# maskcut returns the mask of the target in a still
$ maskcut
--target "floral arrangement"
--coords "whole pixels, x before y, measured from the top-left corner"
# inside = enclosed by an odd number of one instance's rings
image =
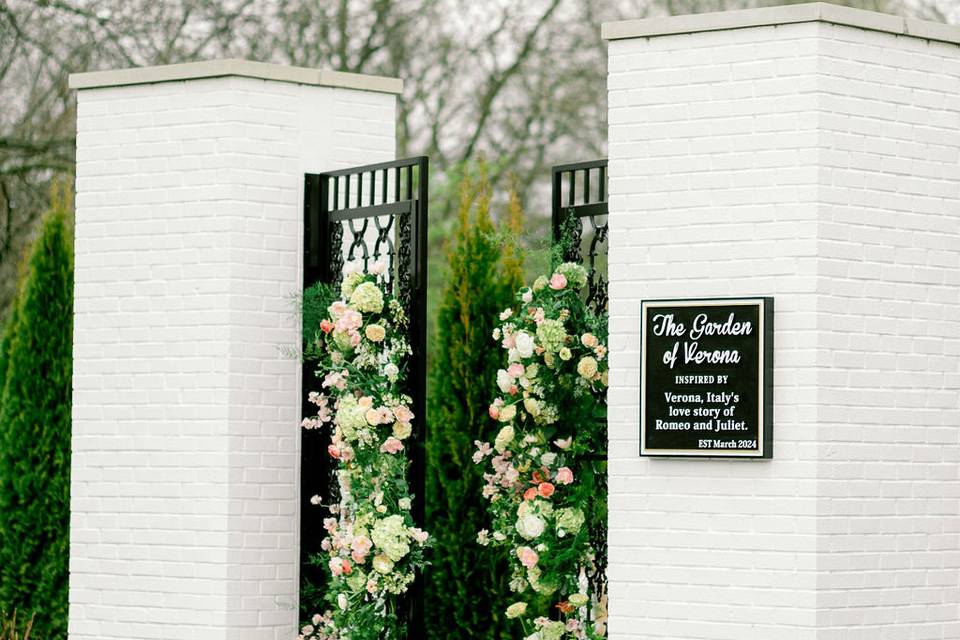
[[[358,263],[347,264],[338,297],[328,308],[305,355],[317,360],[323,390],[309,393],[309,401],[317,406],[317,415],[302,421],[305,429],[333,428],[327,453],[335,459],[339,500],[325,506],[321,497],[315,495],[311,503],[328,508],[331,515],[324,520],[326,532],[321,557],[314,559],[329,568],[329,579],[325,591],[329,610],[314,615],[301,629],[300,640],[396,640],[406,637],[404,616],[399,614],[401,599],[424,564],[424,549],[429,543],[429,535],[414,525],[407,476],[408,460],[403,449],[412,432],[414,416],[410,408],[411,398],[403,394],[409,345],[406,339],[408,320],[400,302],[386,293],[383,280],[386,264],[379,261],[365,274]]]
[[[600,487],[605,480],[606,464],[605,398],[608,379],[605,319],[592,314],[578,295],[588,278],[582,266],[564,262],[549,278],[542,276],[518,293],[516,308],[505,309],[492,336],[504,350],[505,366],[497,375],[498,396],[488,408],[490,417],[503,425],[493,443],[478,442],[473,462],[489,466],[483,496],[488,499],[492,528],[478,532],[479,543],[506,548],[511,559],[512,577],[510,585],[518,599],[504,614],[521,622],[525,640],[597,639],[606,636],[606,593],[596,593],[597,556],[590,535],[591,525],[606,526],[605,492]]]

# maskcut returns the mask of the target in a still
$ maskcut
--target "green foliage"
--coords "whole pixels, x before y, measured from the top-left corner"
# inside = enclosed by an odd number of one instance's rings
[[[488,402],[486,381],[496,376],[500,356],[491,336],[499,313],[509,305],[522,280],[522,255],[516,244],[523,216],[517,196],[511,195],[503,231],[497,232],[491,217],[491,190],[484,163],[480,163],[476,177],[466,175],[461,182],[458,227],[447,254],[448,270],[445,289],[437,314],[429,402],[429,435],[427,445],[426,529],[435,537],[431,565],[427,571],[425,616],[426,636],[432,640],[513,638],[503,613],[509,598],[507,563],[479,545],[475,537],[487,520],[481,494],[483,484],[482,469],[471,461],[475,440],[491,439],[496,425],[485,413]]]
[[[8,616],[4,614],[0,619],[0,640],[30,640],[34,620],[32,619],[25,621],[18,621],[17,611],[14,611],[12,615]]]
[[[72,343],[73,260],[69,216],[71,195],[65,190],[56,193],[28,261],[14,311],[3,340],[5,378],[0,403],[0,585],[0,608],[35,615],[33,635],[45,638],[61,635],[67,620]]]

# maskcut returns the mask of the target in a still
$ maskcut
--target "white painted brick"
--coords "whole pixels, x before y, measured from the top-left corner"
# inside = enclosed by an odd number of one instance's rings
[[[280,355],[278,345],[296,345],[300,333],[290,300],[300,289],[303,174],[395,157],[393,95],[231,77],[79,91],[78,137],[70,612],[69,633],[75,640],[237,638],[293,638],[297,630],[300,365]]]
[[[827,639],[960,638],[960,344],[960,99],[960,51],[957,46],[824,23],[806,23],[612,41],[609,55],[610,243],[610,629],[613,640]],[[639,459],[639,302],[645,298],[759,294],[776,296],[775,458],[767,462]]]

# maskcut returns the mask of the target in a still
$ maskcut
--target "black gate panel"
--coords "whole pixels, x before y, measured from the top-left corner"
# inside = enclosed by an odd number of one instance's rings
[[[552,170],[552,225],[554,242],[559,242],[565,233],[571,233],[564,258],[568,262],[584,262],[589,274],[587,303],[597,312],[605,310],[608,302],[607,253],[608,232],[607,171],[608,159],[554,166]],[[584,218],[589,226],[585,233]]]
[[[426,413],[426,320],[428,179],[429,163],[427,156],[404,159],[305,176],[304,209],[304,262],[303,285],[305,289],[320,281],[336,285],[341,281],[344,263],[362,259],[366,269],[379,259],[386,259],[388,284],[393,294],[404,306],[409,318],[411,354],[408,382],[416,426],[407,450],[411,460],[409,482],[414,498],[412,515],[418,526],[424,526]],[[323,584],[325,567],[310,567],[306,559],[322,550],[324,510],[310,504],[310,496],[329,493],[334,466],[327,452],[328,434],[323,430],[302,430],[301,479],[301,565],[303,573],[315,578],[315,583]],[[408,600],[408,627],[411,640],[423,639],[423,578],[419,576],[411,588]],[[303,370],[303,390],[319,388],[313,368],[305,364]],[[317,409],[308,403],[304,392],[303,416],[312,415]]]
[[[584,263],[588,273],[587,303],[596,314],[607,314],[608,298],[608,218],[607,159],[555,166],[552,170],[552,229],[554,243],[564,242],[564,261]],[[593,595],[607,594],[607,522],[590,524],[591,543],[596,552],[595,567],[588,575]],[[606,461],[606,451],[593,453],[592,459]],[[604,475],[597,490],[607,492],[607,483]]]

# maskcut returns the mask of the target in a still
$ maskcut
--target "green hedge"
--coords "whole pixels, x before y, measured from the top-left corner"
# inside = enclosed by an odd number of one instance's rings
[[[5,374],[0,404],[0,609],[19,611],[23,617],[36,613],[33,635],[40,638],[61,637],[67,624],[67,593],[69,546],[69,484],[71,437],[71,413],[73,261],[69,216],[69,193],[57,193],[28,261],[16,302],[4,335],[0,371]]]
[[[426,523],[435,545],[430,555],[431,566],[426,571],[426,630],[430,640],[447,640],[451,638],[492,639],[512,638],[503,612],[510,601],[507,562],[476,543],[476,533],[485,526],[487,519],[482,495],[483,469],[472,462],[475,440],[490,440],[496,426],[487,414],[489,381],[495,379],[500,355],[490,337],[500,312],[511,303],[513,294],[522,282],[522,258],[506,233],[497,233],[490,215],[491,188],[482,162],[477,177],[462,180],[458,228],[447,253],[448,271],[445,289],[437,314],[429,402],[427,456]],[[506,230],[515,238],[519,233],[523,214],[517,198],[512,196],[506,217]]]

